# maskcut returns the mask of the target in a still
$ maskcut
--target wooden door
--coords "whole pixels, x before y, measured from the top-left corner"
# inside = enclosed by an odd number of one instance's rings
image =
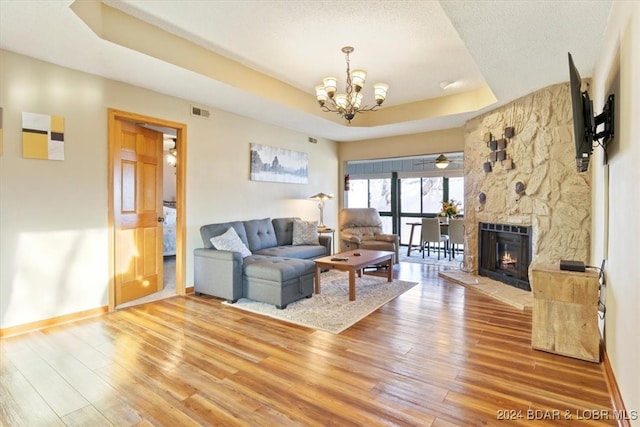
[[[162,133],[146,128],[138,126],[131,122],[115,120],[115,146],[113,163],[114,197],[115,265],[115,306],[160,291],[163,287],[162,214]]]

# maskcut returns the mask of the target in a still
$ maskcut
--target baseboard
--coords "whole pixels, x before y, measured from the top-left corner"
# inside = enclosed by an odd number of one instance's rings
[[[185,294],[192,294],[194,291],[194,286],[190,286],[192,287],[186,287],[185,290]]]
[[[83,319],[102,315],[108,312],[108,306],[104,306],[93,309],[51,318],[39,321],[16,326],[2,329],[0,329],[0,338],[10,337],[34,331],[45,328]]]
[[[625,406],[619,389],[606,351],[603,343],[601,341],[602,357],[602,366],[605,379],[614,411],[619,414],[627,414]],[[618,427],[632,427],[629,419],[617,419]]]

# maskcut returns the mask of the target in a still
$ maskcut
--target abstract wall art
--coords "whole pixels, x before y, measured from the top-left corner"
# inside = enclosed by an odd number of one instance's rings
[[[64,118],[59,116],[52,116],[36,113],[22,112],[22,127],[23,157],[27,158],[57,160],[64,160]]]

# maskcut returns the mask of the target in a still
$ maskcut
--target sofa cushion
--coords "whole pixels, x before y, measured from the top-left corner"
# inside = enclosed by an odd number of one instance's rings
[[[276,234],[277,242],[277,246],[291,245],[293,236],[293,221],[298,218],[291,217],[287,218],[273,218],[272,223]]]
[[[266,248],[259,251],[254,252],[254,254],[278,257],[282,257],[302,259],[311,259],[329,255],[325,246],[321,245],[304,245],[296,246],[289,245],[285,246],[278,246],[270,248]]]
[[[218,236],[213,237],[210,239],[215,248],[219,250],[225,250],[234,252],[238,252],[245,258],[253,254],[251,252],[241,240],[238,235],[234,228],[230,226],[226,232]]]
[[[299,245],[319,245],[319,240],[317,228],[317,222],[311,221],[305,221],[298,219],[294,219],[293,228],[292,245],[296,246]]]
[[[275,231],[270,218],[244,221],[244,225],[246,232],[248,245],[249,249],[253,252],[263,249],[277,246],[277,241]]]
[[[244,275],[248,277],[254,277],[279,283],[299,277],[305,274],[309,274],[315,271],[315,262],[308,260],[284,258],[268,256],[254,256],[245,259],[243,265]]]
[[[218,223],[205,225],[200,228],[200,231],[203,242],[205,248],[211,249],[215,249],[210,238],[218,236],[226,232],[231,227],[233,227],[238,235],[241,241],[248,247],[247,235],[242,221],[232,221],[234,222]]]

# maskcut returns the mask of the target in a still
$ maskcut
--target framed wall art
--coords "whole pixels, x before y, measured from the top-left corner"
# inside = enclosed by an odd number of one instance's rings
[[[304,152],[300,152],[276,147],[272,147],[259,144],[250,143],[250,179],[256,181],[263,181],[289,183],[304,184],[308,184],[308,154]]]
[[[59,116],[53,116],[35,113],[22,112],[22,129],[23,157],[37,159],[60,160],[64,160],[64,118]]]

